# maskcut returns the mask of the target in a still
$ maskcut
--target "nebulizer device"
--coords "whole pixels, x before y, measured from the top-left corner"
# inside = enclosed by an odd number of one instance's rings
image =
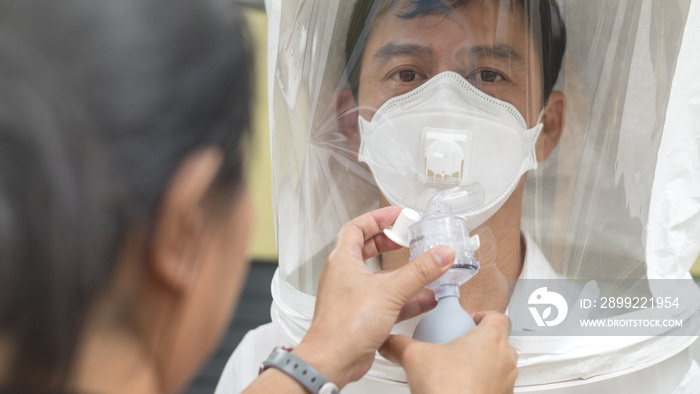
[[[475,326],[473,319],[461,306],[459,301],[460,293],[459,287],[477,274],[480,266],[473,253],[479,249],[480,243],[478,234],[470,238],[468,224],[465,218],[454,213],[467,209],[482,202],[484,197],[483,189],[477,183],[466,186],[447,189],[436,194],[429,202],[422,217],[415,211],[409,208],[403,209],[394,226],[385,230],[385,234],[395,242],[410,249],[410,263],[430,249],[442,245],[452,246],[455,251],[455,260],[452,267],[438,279],[427,286],[435,295],[437,306],[423,317],[414,331],[414,338],[426,342],[441,344],[449,342],[465,334]]]

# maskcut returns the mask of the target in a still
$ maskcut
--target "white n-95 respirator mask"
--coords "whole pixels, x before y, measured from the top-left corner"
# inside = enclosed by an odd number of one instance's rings
[[[538,121],[535,127],[528,129],[525,120],[513,105],[486,95],[454,72],[442,72],[409,93],[392,98],[379,108],[370,122],[359,116],[361,143],[357,158],[368,165],[380,190],[391,204],[421,212],[435,194],[447,188],[470,185],[483,192],[477,203],[454,213],[466,218],[471,228],[475,228],[494,214],[510,196],[524,173],[537,167],[535,144],[543,125]]]

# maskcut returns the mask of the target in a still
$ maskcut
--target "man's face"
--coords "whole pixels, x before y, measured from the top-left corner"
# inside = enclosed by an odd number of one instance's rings
[[[501,6],[498,0],[471,2],[446,14],[422,15],[407,20],[398,16],[405,13],[400,2],[378,18],[368,38],[363,54],[358,94],[358,105],[362,108],[361,115],[367,120],[371,119],[374,111],[391,98],[411,91],[439,73],[450,71],[456,72],[484,93],[514,105],[525,119],[529,127],[534,126],[542,104],[542,77],[540,71],[540,58],[530,39],[525,12],[520,5]]]

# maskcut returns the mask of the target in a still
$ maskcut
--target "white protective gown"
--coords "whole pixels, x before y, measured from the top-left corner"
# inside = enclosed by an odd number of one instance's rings
[[[551,386],[542,387],[541,382],[557,382],[568,381],[560,391],[546,391],[552,394],[618,392],[691,394],[700,392],[700,368],[690,357],[688,347],[695,339],[686,337],[655,337],[648,340],[666,342],[666,352],[659,354],[644,351],[646,343],[635,338],[614,337],[604,338],[583,337],[584,344],[575,343],[577,338],[563,337],[511,337],[511,344],[519,353],[519,376],[516,382],[516,392],[540,392],[546,388],[552,390]],[[261,326],[247,333],[226,364],[216,389],[216,394],[230,394],[239,393],[257,377],[260,365],[276,346],[294,347],[298,341],[289,337],[303,336],[303,326],[307,327],[313,314],[313,296],[305,299],[293,308],[302,311],[303,316],[283,316],[285,311],[293,310],[291,305],[285,305],[290,298],[284,297],[285,291],[293,291],[288,287],[276,292],[275,287],[282,286],[276,273],[273,282],[273,322]],[[360,381],[349,384],[342,392],[350,394],[371,393],[404,394],[409,392],[402,369],[377,356],[371,371]],[[530,237],[525,235],[526,252],[520,279],[554,279],[558,277]],[[645,375],[649,380],[641,380],[637,374],[631,373],[617,380],[611,379],[614,374],[595,376],[595,366],[603,362],[621,364],[614,368],[622,372],[633,370]],[[392,333],[411,334],[420,317],[398,324]],[[634,365],[627,359],[614,356],[615,347],[620,348],[627,347],[636,354]],[[570,346],[570,352],[555,356],[541,354],[552,349],[560,349],[564,346]],[[666,368],[644,368],[670,358]],[[642,383],[646,386],[635,389],[635,385]],[[655,386],[649,386],[648,381],[654,382]],[[591,383],[593,379],[602,383]]]

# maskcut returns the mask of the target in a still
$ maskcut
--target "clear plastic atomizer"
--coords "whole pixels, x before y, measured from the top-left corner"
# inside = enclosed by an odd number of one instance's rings
[[[473,255],[479,249],[480,243],[478,235],[470,237],[468,224],[466,219],[453,213],[462,211],[479,204],[483,199],[483,190],[478,184],[448,189],[438,193],[429,202],[422,217],[414,210],[404,209],[393,227],[385,232],[392,240],[410,249],[410,262],[431,249],[441,245],[449,245],[455,249],[455,260],[452,268],[427,287],[434,291],[438,305],[424,316],[414,331],[414,338],[425,342],[438,343],[447,343],[465,334],[475,326],[473,319],[461,306],[459,302],[460,293],[459,287],[470,279],[478,272],[480,265]]]

